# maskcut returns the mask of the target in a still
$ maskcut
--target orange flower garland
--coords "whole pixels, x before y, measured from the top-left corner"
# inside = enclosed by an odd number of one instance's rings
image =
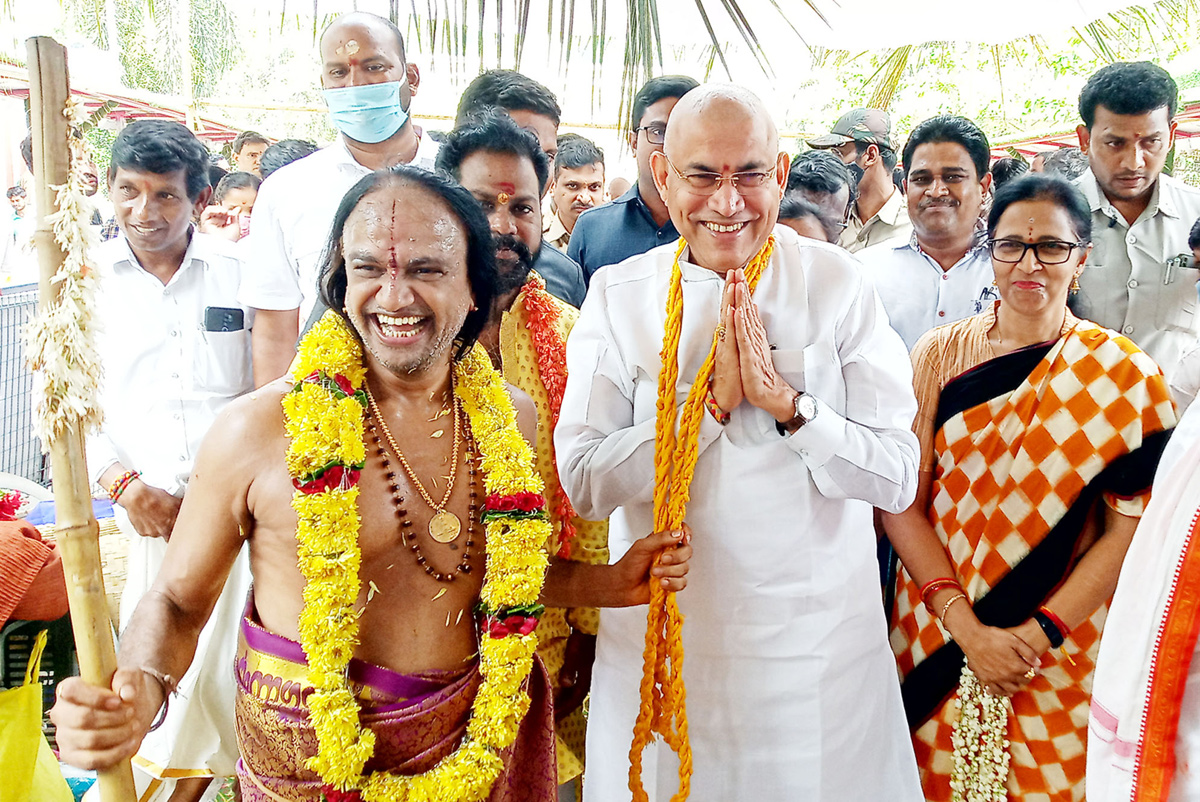
[[[655,531],[673,530],[682,527],[698,453],[698,432],[703,412],[703,400],[714,369],[718,338],[715,330],[711,350],[701,367],[685,401],[676,438],[675,425],[677,407],[676,392],[679,376],[679,345],[682,327],[683,297],[679,259],[687,244],[681,237],[676,252],[667,299],[665,328],[658,385],[655,450],[654,518]],[[642,753],[655,732],[679,755],[679,790],[672,798],[672,802],[681,802],[689,796],[692,762],[686,715],[686,691],[682,674],[683,663],[682,620],[674,595],[669,593],[657,582],[650,583],[650,597],[639,708],[630,753],[629,786],[635,802],[645,802],[648,798],[641,781]],[[775,243],[772,235],[745,268],[748,289],[753,292],[770,259]]]
[[[559,419],[567,378],[565,342],[558,329],[560,311],[552,297],[546,290],[544,280],[532,271],[523,289],[523,301],[528,320],[527,326],[533,342],[539,374],[547,395],[550,414],[550,432],[554,430]],[[571,543],[576,535],[576,528],[572,522],[576,515],[572,505],[560,483],[554,494],[554,511],[560,523],[557,556],[565,558],[570,557]],[[557,456],[551,441],[550,450],[552,464],[557,475]]]

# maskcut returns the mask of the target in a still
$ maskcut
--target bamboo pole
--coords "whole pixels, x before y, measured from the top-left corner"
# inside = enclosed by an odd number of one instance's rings
[[[104,588],[99,547],[99,528],[92,512],[90,486],[86,468],[83,433],[79,425],[71,425],[65,435],[49,443],[56,514],[55,536],[61,552],[81,675],[88,684],[109,688],[116,666],[116,658]],[[48,216],[57,211],[56,194],[50,187],[67,183],[70,165],[68,126],[64,113],[69,95],[66,49],[49,37],[32,37],[27,42],[37,222],[34,238],[39,262],[39,304],[42,312],[57,299],[59,287],[51,281],[66,257],[55,240]],[[102,802],[133,802],[136,798],[131,766],[128,760],[99,774],[98,783]]]

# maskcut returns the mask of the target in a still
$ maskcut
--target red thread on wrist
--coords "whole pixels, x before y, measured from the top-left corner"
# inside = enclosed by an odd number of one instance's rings
[[[708,385],[704,401],[705,406],[708,412],[722,425],[728,424],[731,418],[730,413],[723,410],[716,401],[711,382],[711,380]]]
[[[140,477],[140,473],[135,470],[128,470],[119,476],[110,486],[108,492],[111,500],[115,503],[119,500],[120,496],[127,490],[132,481]]]

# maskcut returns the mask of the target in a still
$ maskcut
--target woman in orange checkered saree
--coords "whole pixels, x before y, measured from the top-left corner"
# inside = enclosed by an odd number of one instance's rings
[[[1025,802],[1083,802],[1088,712],[1092,674],[1101,630],[1123,557],[1149,494],[1151,477],[1176,416],[1165,379],[1155,363],[1126,338],[1071,315],[1066,306],[1068,291],[1090,252],[1091,215],[1083,195],[1061,180],[1030,175],[999,191],[989,216],[988,233],[1000,301],[980,315],[930,331],[913,347],[914,382],[920,408],[914,426],[922,447],[921,480],[916,500],[907,512],[885,518],[885,527],[904,567],[898,575],[891,639],[902,677],[902,691],[925,793],[930,802],[951,801],[957,690],[964,659],[988,692],[1008,697],[1008,798]]]

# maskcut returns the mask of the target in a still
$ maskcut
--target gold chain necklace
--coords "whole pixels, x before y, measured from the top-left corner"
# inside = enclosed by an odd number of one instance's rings
[[[376,430],[374,414],[365,415],[365,423],[374,443],[376,455],[380,458],[391,494],[396,515],[399,520],[402,544],[410,548],[419,566],[437,582],[453,582],[458,574],[469,574],[472,569],[471,560],[478,509],[476,482],[476,469],[474,441],[468,428],[465,438],[469,488],[469,513],[465,546],[461,561],[451,573],[443,573],[434,568],[423,553],[415,536],[410,539],[412,522],[407,514],[395,475],[385,449]]]
[[[446,491],[440,502],[435,503],[422,484],[399,448],[388,427],[369,388],[364,383],[364,387],[373,416],[378,423],[388,444],[400,462],[407,475],[422,498],[434,512],[428,526],[430,536],[438,543],[451,543],[459,537],[462,526],[459,517],[446,509],[454,487],[461,441],[461,408],[456,396],[453,401],[453,441],[450,472]]]

